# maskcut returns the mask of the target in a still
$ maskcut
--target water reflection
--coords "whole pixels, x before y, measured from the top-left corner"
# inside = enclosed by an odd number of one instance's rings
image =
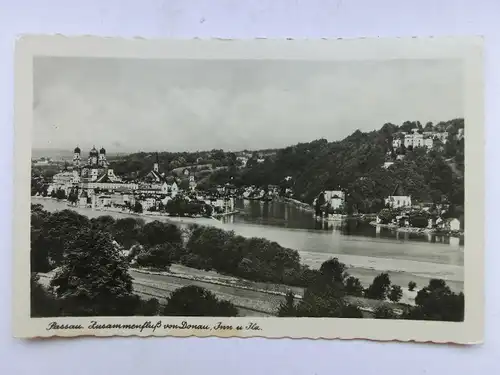
[[[255,224],[269,226],[275,226],[293,229],[301,229],[319,231],[329,231],[347,236],[360,236],[384,239],[390,239],[403,242],[411,241],[435,243],[449,244],[453,246],[463,246],[463,239],[446,236],[442,236],[429,233],[417,233],[399,232],[386,228],[376,227],[371,225],[366,221],[362,221],[355,219],[330,221],[324,220],[317,220],[314,216],[313,212],[285,202],[268,202],[244,200],[237,200],[235,204],[236,208],[240,210],[240,214],[228,216],[222,218],[223,222],[229,224]]]

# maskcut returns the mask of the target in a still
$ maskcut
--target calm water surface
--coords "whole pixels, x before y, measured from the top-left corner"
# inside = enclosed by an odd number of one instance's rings
[[[457,238],[427,234],[400,233],[386,228],[375,227],[366,222],[355,220],[348,220],[332,222],[315,220],[312,212],[306,211],[288,203],[280,202],[265,202],[240,200],[236,202],[236,207],[241,210],[240,214],[224,217],[223,221],[227,226],[237,228],[239,233],[242,227],[248,228],[243,232],[254,233],[279,243],[285,243],[288,247],[310,252],[346,254],[375,257],[390,257],[402,259],[450,264],[463,265],[463,242]]]

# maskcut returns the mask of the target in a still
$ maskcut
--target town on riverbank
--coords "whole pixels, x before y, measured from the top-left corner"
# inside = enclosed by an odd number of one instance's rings
[[[34,301],[36,313],[44,316],[58,310],[70,315],[80,313],[139,315],[163,314],[170,315],[321,316],[365,318],[460,320],[463,316],[463,257],[446,249],[437,265],[421,257],[429,250],[418,248],[415,255],[370,255],[370,242],[360,242],[356,249],[365,246],[364,255],[343,254],[320,257],[311,268],[304,257],[312,254],[267,238],[265,232],[256,236],[223,226],[225,218],[249,214],[236,205],[240,201],[292,206],[317,222],[332,223],[355,219],[377,228],[417,235],[463,236],[463,119],[433,125],[407,121],[400,126],[385,124],[380,130],[369,133],[356,132],[342,141],[318,140],[281,149],[233,152],[145,153],[108,155],[106,150],[92,147],[86,159],[78,146],[69,158],[57,160],[46,158],[32,161],[32,288],[38,292]],[[76,308],[64,298],[69,270],[78,265],[80,276],[93,271],[97,261],[105,262],[120,256],[118,273],[128,307],[119,312],[117,306]],[[74,263],[84,253],[97,258],[84,265]],[[342,253],[342,249],[318,249],[317,254]],[[285,227],[289,219],[287,210],[283,218]],[[105,275],[94,275],[99,278],[113,282]],[[342,262],[350,256],[353,262]]]
[[[302,180],[304,172],[279,169],[279,164],[292,162],[288,149],[321,155],[325,147],[337,148],[337,143],[330,145],[321,140],[281,150],[226,152],[220,150],[188,154],[176,154],[140,153],[141,157],[113,156],[108,160],[105,149],[92,148],[85,161],[80,147],[75,147],[71,160],[55,161],[48,158],[35,159],[32,163],[32,196],[53,198],[66,201],[72,206],[140,213],[144,212],[177,217],[218,217],[236,214],[235,199],[262,201],[284,201],[312,214],[320,221],[337,221],[353,218],[370,222],[374,225],[404,232],[464,236],[463,206],[463,120],[454,120],[447,123],[421,125],[417,122],[406,122],[401,127],[385,124],[376,137],[385,162],[373,166],[366,172],[357,172],[349,178],[333,175],[325,182],[312,188]],[[425,170],[426,166],[435,170],[431,173]],[[335,186],[334,179],[342,183]]]

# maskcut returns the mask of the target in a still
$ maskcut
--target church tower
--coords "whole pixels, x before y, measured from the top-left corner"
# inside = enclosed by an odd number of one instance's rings
[[[87,163],[91,166],[97,166],[98,162],[98,152],[95,148],[95,146],[92,146],[94,147],[90,150],[89,157],[89,163]]]
[[[79,167],[81,162],[81,151],[79,147],[78,146],[74,149],[73,162],[74,167]]]
[[[153,171],[158,173],[159,171],[159,160],[158,153],[156,153],[156,157],[155,162],[153,166]]]
[[[99,152],[99,164],[101,167],[105,167],[107,166],[106,155],[106,150],[102,147]]]

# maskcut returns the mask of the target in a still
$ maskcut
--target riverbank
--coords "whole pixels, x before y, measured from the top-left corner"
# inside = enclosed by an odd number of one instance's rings
[[[436,234],[445,236],[460,237],[464,237],[464,233],[460,231],[455,231],[438,229],[434,228],[428,228],[406,227],[402,227],[398,225],[394,224],[381,224],[371,220],[370,225],[376,227],[385,228],[399,232],[403,233],[426,234]]]
[[[290,198],[281,198],[283,202],[289,203],[294,205],[299,208],[309,212],[314,212],[314,207],[313,209],[312,205]]]

